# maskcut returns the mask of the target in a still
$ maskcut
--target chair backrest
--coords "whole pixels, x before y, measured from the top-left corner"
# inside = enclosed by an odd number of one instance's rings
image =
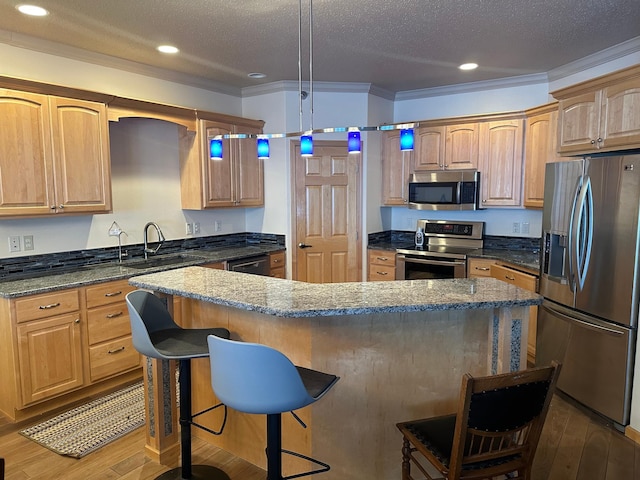
[[[287,412],[307,406],[317,400],[309,395],[294,364],[282,353],[270,347],[259,344],[229,340],[210,335],[208,339],[211,369],[211,382],[213,390],[220,401],[230,407],[242,412],[258,414],[270,414]]]
[[[132,339],[134,347],[142,354],[154,358],[165,358],[156,349],[151,341],[150,334],[160,330],[165,330],[173,328],[179,329],[180,327],[175,323],[162,300],[151,293],[143,290],[137,290],[127,294],[126,299],[132,331]]]
[[[463,377],[449,468],[450,478],[458,478],[462,469],[474,463],[483,462],[483,466],[487,468],[504,463],[512,463],[519,470],[531,467],[544,422],[561,367],[556,361],[550,366],[491,376],[474,378],[467,373]]]

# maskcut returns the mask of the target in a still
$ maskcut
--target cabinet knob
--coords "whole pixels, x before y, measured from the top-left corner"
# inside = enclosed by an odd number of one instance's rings
[[[80,322],[80,318],[76,319],[74,323],[79,324]]]
[[[62,204],[58,206],[58,209],[63,210],[64,208],[64,204],[63,206]]]
[[[54,205],[53,205],[49,208],[52,210],[56,210],[56,206]]]
[[[595,145],[596,141],[597,140],[592,140],[589,142],[593,145]]]

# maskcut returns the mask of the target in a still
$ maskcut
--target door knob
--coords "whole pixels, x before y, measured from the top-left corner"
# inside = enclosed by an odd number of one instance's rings
[[[302,249],[307,248],[313,247],[311,245],[307,245],[307,244],[301,242],[301,243],[298,244],[298,247]]]

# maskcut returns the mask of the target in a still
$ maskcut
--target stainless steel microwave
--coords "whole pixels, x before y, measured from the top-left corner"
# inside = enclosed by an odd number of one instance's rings
[[[413,209],[426,210],[475,210],[480,208],[479,198],[480,194],[480,173],[476,170],[442,170],[444,171],[423,172],[415,173],[410,176],[408,188],[408,207]]]

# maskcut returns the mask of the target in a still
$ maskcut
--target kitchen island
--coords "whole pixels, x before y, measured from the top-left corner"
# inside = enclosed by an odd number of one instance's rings
[[[267,344],[283,352],[296,364],[341,376],[340,381],[324,399],[298,412],[309,428],[305,430],[291,416],[283,415],[283,447],[319,458],[332,466],[326,479],[384,479],[400,477],[401,436],[395,429],[395,422],[453,412],[464,372],[480,375],[520,369],[526,365],[526,342],[529,306],[541,303],[541,296],[491,278],[328,284],[314,284],[194,267],[190,267],[131,278],[130,284],[162,295],[181,297],[177,314],[185,328],[227,327],[234,339]],[[148,360],[145,378],[149,394],[148,449],[162,464],[177,461],[176,408],[164,408],[175,400],[175,385],[169,381],[171,365]],[[193,433],[222,448],[257,465],[265,468],[265,417],[230,411],[225,431],[218,437],[194,428]],[[193,409],[199,411],[216,402],[210,386],[208,358],[193,361]],[[303,470],[308,466],[284,457],[285,476]],[[204,415],[202,422],[215,429],[220,423],[219,412]]]

